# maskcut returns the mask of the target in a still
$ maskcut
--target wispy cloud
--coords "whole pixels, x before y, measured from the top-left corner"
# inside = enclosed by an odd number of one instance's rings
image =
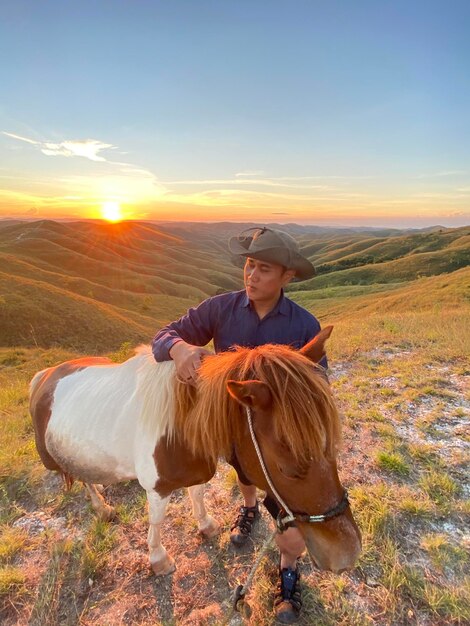
[[[39,142],[30,139],[11,133],[4,131],[1,133],[12,138],[35,145],[39,143]]]
[[[468,172],[464,170],[444,170],[437,172],[431,173],[418,175],[417,178],[421,179],[423,178],[448,177],[455,176],[466,175]]]
[[[256,171],[239,172],[234,175],[238,178],[245,177],[252,177],[263,176],[272,181],[292,181],[325,180],[333,179],[340,180],[363,180],[372,178],[372,176],[355,176],[333,175],[319,175],[297,176],[282,176],[280,177],[266,176],[265,171],[260,170]]]
[[[243,171],[235,174],[236,177],[253,177],[260,176],[264,175],[264,171],[260,170],[256,170],[254,171]]]
[[[217,186],[226,185],[247,186],[255,187],[257,186],[296,189],[325,190],[330,188],[325,185],[310,185],[290,184],[286,182],[279,182],[283,179],[270,178],[258,179],[248,179],[236,178],[234,179],[220,179],[198,180],[181,180],[165,181],[164,184],[169,185],[202,186]]]
[[[4,131],[1,133],[13,139],[37,146],[42,153],[47,156],[82,157],[97,162],[103,162],[107,160],[99,154],[101,151],[117,148],[114,146],[94,139],[76,140],[66,140],[59,143],[47,142],[42,142]]]

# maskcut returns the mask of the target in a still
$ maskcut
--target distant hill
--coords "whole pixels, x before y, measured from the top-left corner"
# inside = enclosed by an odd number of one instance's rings
[[[227,249],[227,239],[254,224],[244,223],[168,223],[124,222],[116,224],[88,221],[28,221],[0,220],[0,346],[33,345],[47,347],[58,345],[92,353],[115,349],[124,342],[148,342],[159,327],[183,314],[189,307],[214,294],[243,287],[241,271]],[[292,233],[299,241],[302,250],[316,265],[319,275],[309,281],[290,285],[288,290],[293,298],[320,315],[382,303],[377,306],[412,306],[413,294],[421,294],[418,302],[427,302],[431,286],[438,298],[468,287],[468,272],[464,269],[470,265],[470,228],[438,228],[408,231],[393,229],[333,229],[289,224],[284,226],[272,225]],[[447,290],[430,283],[424,288],[423,276],[433,276],[448,283]]]
[[[366,234],[335,238],[329,237],[323,241],[320,236],[315,243],[303,248],[303,252],[308,255],[317,268],[317,276],[311,280],[293,285],[291,290],[306,290],[343,285],[362,285],[374,283],[389,283],[409,281],[422,276],[428,276],[451,272],[470,265],[470,227],[440,230],[435,232],[372,238]]]
[[[375,283],[368,285],[356,285],[328,287],[321,289],[292,291],[289,295],[299,304],[312,311],[322,320],[330,322],[335,320],[360,318],[362,324],[373,315],[381,315],[391,311],[398,313],[425,312],[434,312],[438,316],[441,310],[460,312],[468,317],[470,322],[470,266],[453,272],[435,276],[419,278],[411,281],[385,284]]]
[[[317,266],[317,273],[325,273],[373,263],[380,263],[394,260],[416,254],[446,250],[450,247],[455,248],[461,248],[465,251],[469,251],[470,228],[459,228],[442,231],[395,236],[387,238],[368,238],[359,242],[348,243],[340,249],[337,244],[334,249],[320,250],[314,255],[314,260]]]

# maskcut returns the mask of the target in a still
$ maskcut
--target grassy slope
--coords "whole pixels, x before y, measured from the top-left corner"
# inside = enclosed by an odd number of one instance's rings
[[[375,263],[367,263],[354,268],[334,271],[318,275],[314,278],[295,285],[293,289],[301,291],[343,285],[364,285],[374,283],[392,283],[400,281],[405,282],[420,276],[427,276],[450,272],[470,265],[470,249],[467,244],[463,246],[436,252],[425,252],[413,254],[394,260]]]
[[[364,258],[368,259],[367,262],[381,262],[396,259],[411,254],[438,251],[453,246],[465,245],[465,240],[469,233],[468,227],[448,229],[439,232],[399,235],[387,238],[366,238],[360,242],[341,247],[336,246],[331,250],[320,250],[315,259],[315,263],[320,266],[324,265],[323,271],[331,270],[337,260],[347,261],[352,264],[364,264]]]
[[[470,368],[464,356],[470,353],[470,310],[468,299],[470,268],[443,276],[426,278],[388,290],[385,285],[339,288],[294,294],[315,312],[321,304],[323,321],[336,325],[329,349],[334,391],[343,415],[344,441],[340,467],[343,483],[349,488],[354,511],[363,532],[364,548],[359,565],[353,572],[337,576],[312,570],[306,559],[302,564],[305,612],[302,626],[364,625],[465,624],[469,621],[468,556],[464,551],[465,517],[470,511],[464,488],[469,446],[464,424],[470,412],[465,390]],[[199,540],[182,491],[174,495],[164,529],[164,542],[177,560],[177,571],[170,579],[154,581],[147,568],[145,508],[141,492],[135,484],[107,488],[107,498],[119,509],[119,524],[97,523],[78,484],[68,495],[38,461],[27,411],[27,382],[36,370],[74,355],[61,349],[0,349],[0,487],[2,535],[0,550],[0,613],[3,623],[97,624],[188,625],[219,624],[231,589],[244,580],[270,523],[265,514],[255,534],[255,544],[238,554],[229,547],[229,528],[238,501],[231,472],[223,465],[207,490],[207,502],[222,524],[222,535],[208,544]],[[254,623],[264,626],[272,624],[271,594],[277,557],[273,549],[261,566],[250,594]],[[23,530],[13,524],[18,518],[48,527],[47,532]],[[124,360],[124,352],[111,355],[115,360]]]
[[[155,319],[105,304],[41,282],[23,278],[13,278],[0,272],[0,288],[3,295],[0,304],[2,319],[0,330],[0,341],[4,346],[19,345],[32,345],[45,346],[60,345],[79,348],[85,351],[99,352],[110,346],[120,346],[124,337],[133,342],[148,341],[153,331],[161,325],[161,320]]]
[[[386,312],[395,312],[397,315],[435,310],[437,315],[440,309],[459,309],[470,300],[470,268],[466,267],[448,274],[421,278],[408,282],[325,287],[312,290],[290,290],[288,296],[306,308],[310,310],[321,319],[359,316],[382,315]]]
[[[232,265],[226,251],[226,237],[234,232],[235,225],[176,225],[163,227],[138,222],[109,225],[83,222],[61,223],[45,220],[41,222],[0,224],[0,260],[4,285],[0,305],[8,322],[0,327],[0,345],[30,345],[33,333],[38,346],[64,345],[80,347],[79,339],[85,326],[88,331],[82,349],[113,349],[125,341],[152,335],[156,327],[183,313],[190,304],[220,291],[241,288],[240,270]],[[299,301],[307,303],[310,296],[299,292],[322,291],[320,311],[333,305],[335,312],[344,300],[335,287],[360,285],[370,293],[383,292],[387,283],[392,288],[421,276],[450,272],[470,262],[467,229],[445,229],[441,232],[422,233],[378,232],[321,232],[317,235],[301,234],[305,253],[310,252],[315,262],[325,262],[320,267],[329,271],[311,280],[290,287]],[[334,272],[335,263],[361,263],[361,259],[367,264]],[[348,299],[363,290],[347,289]],[[73,316],[73,302],[78,302],[76,325]],[[123,317],[129,318],[129,337]],[[110,332],[103,332],[107,320]],[[325,296],[328,290],[335,302]],[[62,316],[68,323],[59,323]],[[61,315],[60,306],[67,314]]]
[[[240,273],[228,260],[205,244],[197,246],[179,237],[162,232],[156,227],[143,224],[104,225],[83,223],[69,224],[43,221],[36,223],[0,226],[0,259],[2,274],[0,308],[5,322],[0,327],[0,345],[61,345],[96,351],[117,348],[122,342],[148,340],[160,326],[185,312],[190,305],[222,290],[240,289]]]

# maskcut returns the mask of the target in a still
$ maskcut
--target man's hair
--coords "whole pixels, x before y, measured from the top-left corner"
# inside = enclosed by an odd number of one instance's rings
[[[264,263],[268,265],[276,265],[280,267],[282,271],[281,273],[283,274],[287,271],[293,271],[295,276],[295,270],[292,269],[287,267],[286,266],[281,264],[268,261],[264,261],[260,259],[256,259],[251,257],[247,257],[245,261],[245,266],[247,262],[251,260],[258,261],[261,263]]]

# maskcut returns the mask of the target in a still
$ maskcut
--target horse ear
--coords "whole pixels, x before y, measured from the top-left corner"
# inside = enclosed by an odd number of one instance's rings
[[[327,340],[330,336],[333,330],[333,326],[331,325],[321,330],[315,337],[300,350],[301,353],[315,363],[318,363],[325,355],[325,350],[324,346]]]
[[[254,408],[256,407],[264,409],[268,408],[272,402],[271,392],[266,384],[260,381],[255,380],[241,381],[227,380],[227,389],[231,396],[241,404]]]

